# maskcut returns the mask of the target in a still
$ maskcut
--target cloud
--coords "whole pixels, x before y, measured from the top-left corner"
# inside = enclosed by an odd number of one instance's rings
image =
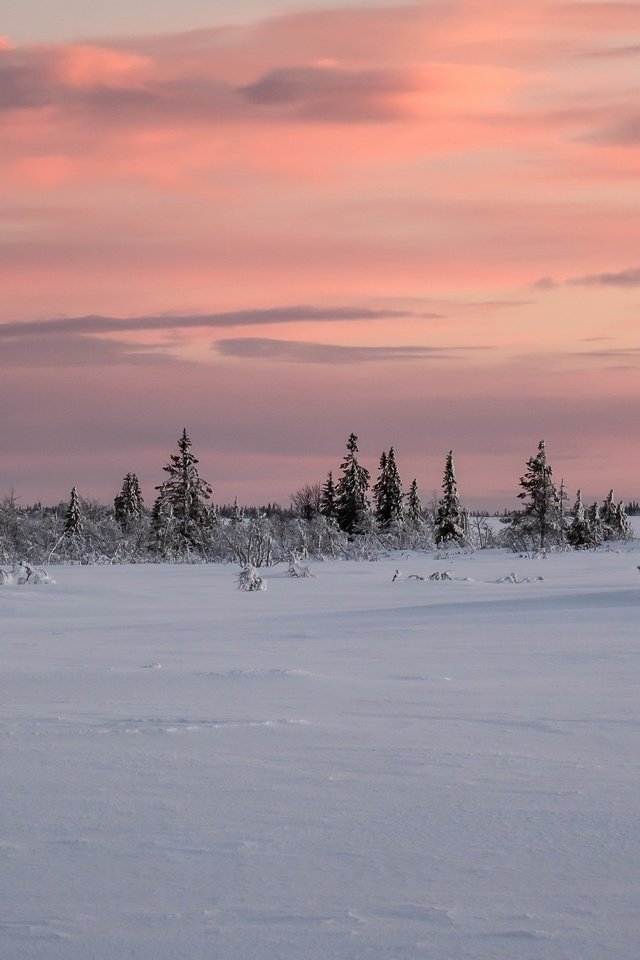
[[[604,48],[587,51],[584,55],[585,57],[609,59],[614,59],[630,57],[635,57],[640,55],[640,43],[633,45],[621,46]]]
[[[582,358],[586,357],[601,358],[626,357],[630,358],[640,356],[640,347],[624,347],[620,348],[615,348],[596,350],[591,350],[583,352],[576,352],[570,355],[574,357],[578,357]]]
[[[5,370],[20,369],[60,369],[78,367],[109,367],[119,365],[131,365],[154,364],[161,362],[169,362],[167,356],[153,351],[147,346],[134,345],[71,333],[52,335],[45,333],[35,339],[31,337],[14,337],[4,340],[0,352],[0,368]]]
[[[640,267],[635,267],[616,272],[609,272],[573,278],[567,281],[570,285],[599,286],[605,286],[625,288],[640,286]]]
[[[420,89],[420,84],[406,72],[371,70],[348,70],[325,66],[321,67],[283,68],[270,71],[251,84],[240,88],[239,92],[248,103],[268,108],[280,108],[279,116],[293,115],[299,119],[319,121],[346,122],[394,119],[405,112],[392,97]]]
[[[280,340],[265,338],[232,338],[215,341],[214,348],[223,356],[247,359],[258,359],[281,362],[321,364],[348,364],[374,362],[390,362],[414,360],[451,360],[460,359],[464,353],[459,348],[415,346],[350,346],[299,341]]]
[[[378,320],[413,317],[439,319],[439,314],[417,314],[410,311],[373,309],[366,307],[331,307],[325,308],[301,305],[205,314],[189,314],[185,315],[163,314],[123,318],[92,315],[34,321],[0,323],[0,338],[50,337],[54,334],[99,334],[192,328],[227,328],[231,327],[316,322],[342,322]]]
[[[21,51],[0,51],[0,111],[55,109],[62,117],[86,116],[93,125],[102,121],[118,125],[166,123],[279,121],[355,122],[385,121],[406,115],[408,111],[397,97],[421,89],[419,74],[408,70],[346,69],[331,65],[291,67],[283,66],[267,71],[248,83],[236,85],[231,78],[215,72],[211,63],[188,68],[178,62],[173,68],[143,56],[98,46],[73,45],[56,48],[27,48]]]
[[[553,19],[562,20],[576,26],[599,32],[616,32],[622,28],[640,28],[640,5],[636,2],[613,2],[613,0],[589,0],[588,2],[559,3],[550,7],[549,11]]]

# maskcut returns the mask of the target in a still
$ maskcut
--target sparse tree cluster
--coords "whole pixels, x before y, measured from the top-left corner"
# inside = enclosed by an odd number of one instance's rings
[[[454,550],[495,546],[542,550],[564,545],[578,549],[595,548],[606,542],[630,540],[633,532],[624,506],[611,490],[603,502],[585,505],[579,490],[572,508],[567,511],[564,481],[556,488],[543,440],[520,478],[521,510],[503,515],[504,532],[500,535],[481,512],[471,519],[460,501],[452,450],[445,458],[441,497],[424,508],[415,478],[404,493],[393,445],[380,454],[376,481],[372,486],[369,470],[361,463],[357,436],[351,432],[339,471],[330,470],[324,483],[309,483],[292,493],[290,510],[271,503],[263,507],[240,507],[237,497],[232,505],[212,506],[212,486],[201,477],[189,434],[184,429],[164,470],[168,477],[155,488],[157,495],[150,510],[145,506],[138,477],[129,471],[110,508],[82,498],[74,485],[68,502],[54,507],[21,507],[13,492],[0,503],[0,562],[9,563],[24,559],[34,563],[69,562],[234,562],[248,568],[315,558],[373,558],[383,549],[434,549]]]
[[[532,547],[541,550],[566,544],[579,549],[594,548],[606,541],[627,540],[632,537],[632,529],[622,502],[615,502],[613,489],[605,499],[601,509],[597,501],[585,508],[579,489],[568,524],[564,511],[565,494],[563,481],[558,491],[553,481],[553,471],[547,459],[545,442],[541,439],[536,455],[527,461],[527,470],[520,480],[521,491],[517,496],[525,502],[522,510],[504,519],[508,527],[507,542],[516,549],[528,549]]]

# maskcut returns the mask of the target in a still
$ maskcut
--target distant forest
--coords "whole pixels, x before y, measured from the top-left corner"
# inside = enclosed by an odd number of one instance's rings
[[[0,563],[46,563],[219,562],[231,562],[258,567],[310,558],[372,558],[384,550],[427,550],[454,551],[507,547],[515,551],[545,551],[553,549],[595,549],[604,543],[632,539],[628,515],[640,512],[637,500],[625,505],[610,492],[601,503],[583,504],[580,489],[570,503],[563,483],[556,485],[543,440],[526,464],[517,496],[522,502],[521,509],[500,514],[500,523],[490,521],[488,513],[467,511],[458,492],[453,453],[449,451],[443,467],[442,494],[426,506],[421,502],[416,478],[404,490],[393,447],[381,453],[375,481],[359,460],[358,437],[350,434],[339,473],[329,472],[323,482],[305,485],[291,494],[290,506],[239,507],[237,500],[232,505],[214,506],[212,485],[201,476],[186,428],[164,468],[166,479],[156,487],[153,505],[146,506],[136,473],[128,473],[110,506],[83,499],[74,485],[67,504],[21,506],[13,493],[0,502]]]

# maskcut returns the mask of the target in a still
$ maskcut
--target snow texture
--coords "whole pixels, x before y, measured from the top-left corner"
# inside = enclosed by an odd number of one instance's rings
[[[250,596],[236,589],[233,569],[224,565],[57,567],[51,589],[0,589],[0,629],[4,668],[0,676],[3,791],[0,807],[0,954],[10,960],[414,960],[637,960],[640,937],[640,765],[638,759],[640,654],[638,553],[626,550],[551,554],[544,560],[491,551],[452,559],[453,581],[432,581],[433,556],[413,555],[368,562],[322,564],[321,576],[294,581],[283,566],[261,571],[270,589]],[[392,577],[399,564],[425,580]],[[497,582],[511,568],[510,587]]]

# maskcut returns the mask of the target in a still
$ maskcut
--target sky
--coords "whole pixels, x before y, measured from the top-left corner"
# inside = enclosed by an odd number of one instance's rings
[[[74,484],[87,499],[113,500],[127,472],[137,472],[148,504],[184,426],[217,502],[287,503],[292,490],[338,472],[349,433],[358,434],[362,460],[375,475],[380,452],[394,445],[405,486],[416,476],[425,501],[440,487],[446,454],[453,448],[462,498],[472,506],[513,507],[525,464],[543,437],[556,480],[589,498],[640,496],[639,378],[640,356],[640,2],[441,0],[413,4],[179,0],[95,3],[78,0],[33,0],[23,5],[0,2],[0,497],[13,490],[23,503],[65,500]]]

